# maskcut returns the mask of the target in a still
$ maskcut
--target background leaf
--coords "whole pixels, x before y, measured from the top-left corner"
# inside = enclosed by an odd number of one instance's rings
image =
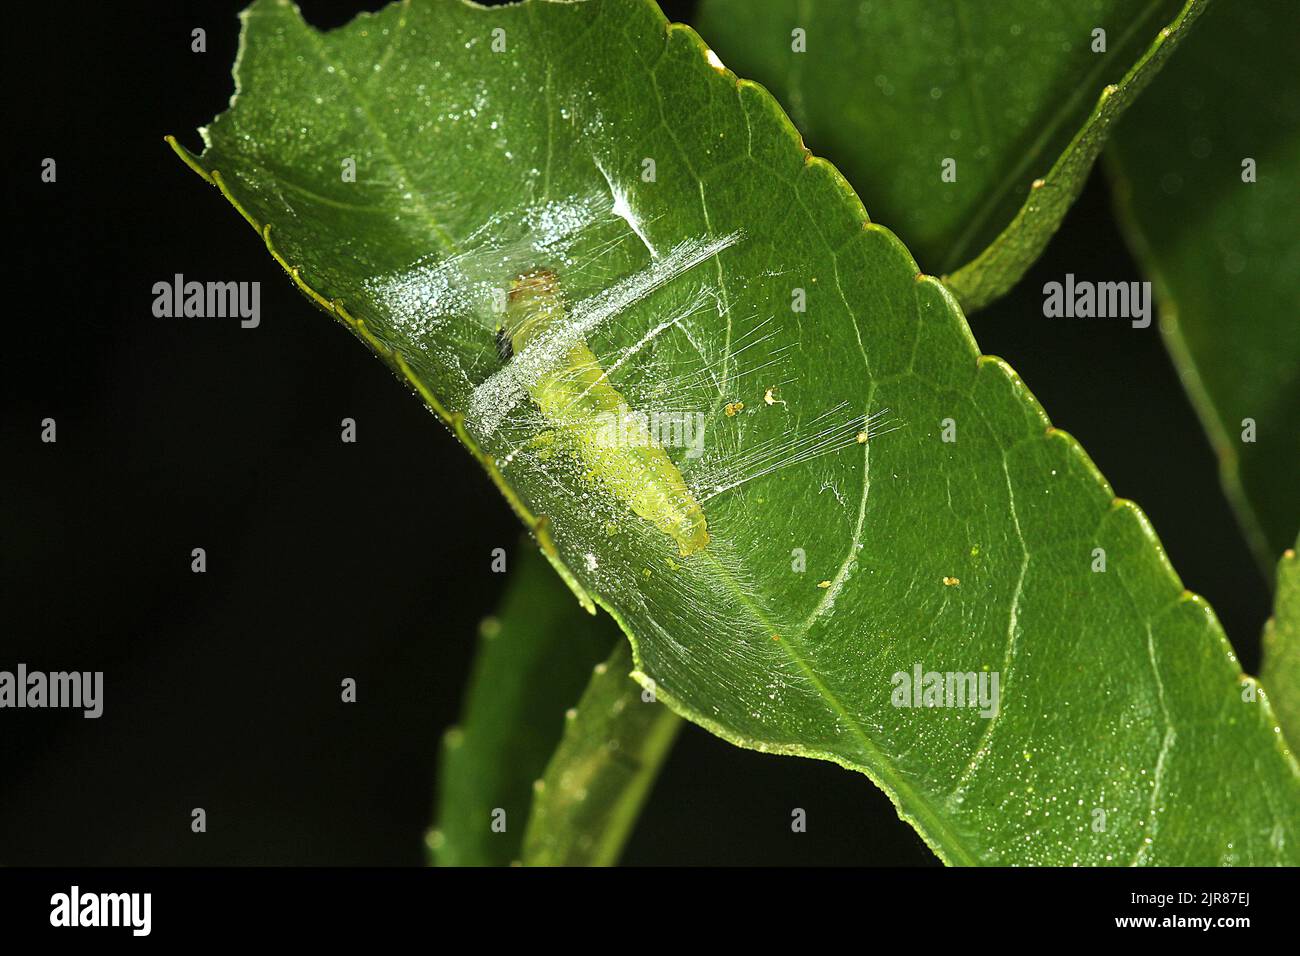
[[[585,613],[566,591],[530,543],[525,543],[513,553],[510,585],[499,611],[480,626],[480,649],[468,687],[461,724],[446,732],[439,769],[437,827],[427,838],[433,861],[441,865],[506,865],[518,861],[535,781],[540,779],[566,727],[564,713],[579,699],[595,665],[606,657],[612,643],[627,644],[607,619]],[[491,831],[492,812],[499,808],[506,812],[506,832]]]
[[[1300,564],[1295,549],[1286,549],[1277,567],[1277,588],[1275,614],[1266,625],[1263,642],[1264,652],[1261,680],[1277,713],[1282,728],[1293,749],[1300,740]]]
[[[1292,55],[1300,35],[1300,7],[1285,0],[1220,5],[1116,133],[1111,166],[1131,247],[1155,283],[1162,332],[1181,377],[1220,458],[1222,481],[1263,569],[1271,575],[1273,561],[1300,528],[1300,497],[1296,489],[1300,458],[1300,236],[1294,212],[1300,205],[1300,81]],[[1257,162],[1257,182],[1244,183],[1242,164],[1247,157]],[[1243,419],[1256,423],[1256,441],[1242,442]]]
[[[1152,79],[1209,1],[1088,0],[1063,4],[1045,0],[1006,0],[993,5],[964,0],[937,6],[924,0],[861,4],[796,0],[702,0],[700,30],[731,67],[768,85],[785,106],[813,149],[827,155],[869,201],[874,216],[898,232],[926,270],[949,273],[944,279],[968,313],[1005,294],[1039,255],[1082,188],[1114,122]],[[808,52],[791,50],[791,30],[807,31]],[[941,180],[942,162],[956,160],[956,181]],[[1105,52],[1093,52],[1094,30],[1105,29]]]
[[[524,842],[524,865],[604,866],[615,863],[682,722],[672,711],[650,699],[631,676],[633,664],[629,644],[619,639],[607,661],[598,666],[579,704],[566,715],[565,733],[535,794]]]
[[[632,639],[637,668],[673,709],[735,744],[826,759],[869,774],[945,860],[957,863],[1262,863],[1295,861],[1300,827],[1297,770],[1266,701],[1243,701],[1243,677],[1212,612],[1176,578],[1139,509],[1117,499],[1074,440],[1053,428],[1013,371],[979,352],[951,295],[917,266],[893,234],[871,222],[835,168],[801,150],[796,132],[765,91],[710,64],[700,39],[636,0],[574,5],[528,3],[488,11],[449,1],[396,6],[324,36],[305,26],[290,6],[262,0],[248,12],[234,106],[211,125],[198,167],[236,203],[302,288],[376,350],[459,435],[574,582],[612,612]],[[497,296],[526,269],[556,268],[571,315],[555,331],[581,333],[632,409],[695,408],[708,422],[700,459],[675,450],[673,463],[704,504],[711,543],[691,556],[557,451],[556,429],[509,386],[531,378],[538,354],[501,361]],[[1004,694],[995,720],[967,708],[899,708],[890,703],[894,681],[920,663],[927,671],[1000,672]],[[894,431],[869,429],[865,419],[892,408]],[[339,179],[345,159],[356,160],[357,182]]]

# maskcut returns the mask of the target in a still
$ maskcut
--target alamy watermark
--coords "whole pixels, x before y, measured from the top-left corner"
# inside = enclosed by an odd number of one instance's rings
[[[606,447],[637,447],[684,448],[689,459],[702,457],[705,428],[705,414],[700,412],[664,411],[636,411],[625,406],[617,411],[600,412],[593,416],[594,439],[597,444]]]
[[[134,936],[148,936],[151,931],[152,894],[148,892],[98,893],[81,891],[80,886],[73,884],[67,893],[56,893],[51,896],[50,926],[58,928],[100,927],[130,928]]]
[[[892,675],[891,704],[896,707],[918,708],[923,707],[978,707],[980,717],[990,718],[997,714],[999,705],[999,671],[965,672],[925,671],[921,663],[916,661],[911,672],[899,671]]]
[[[242,328],[256,328],[260,323],[260,281],[201,282],[185,280],[183,274],[177,273],[171,282],[161,281],[155,283],[152,290],[154,295],[153,316],[161,318],[196,317],[203,318],[239,317]]]
[[[29,671],[24,663],[18,663],[15,672],[0,670],[0,708],[66,708],[83,710],[83,717],[90,719],[101,717],[103,709],[103,672],[57,672]]]
[[[1108,282],[1076,281],[1073,273],[1066,273],[1065,282],[1049,282],[1043,285],[1044,300],[1043,315],[1049,318],[1128,318],[1133,328],[1148,328],[1151,323],[1151,282]]]

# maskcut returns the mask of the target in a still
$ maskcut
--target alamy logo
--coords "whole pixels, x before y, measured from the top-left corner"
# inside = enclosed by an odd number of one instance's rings
[[[103,709],[103,672],[53,672],[29,671],[24,663],[18,663],[16,672],[0,671],[0,708],[61,708],[82,709],[84,718],[99,718]]]
[[[703,454],[705,415],[701,412],[649,412],[635,411],[625,406],[617,412],[601,412],[594,416],[595,442],[604,447],[635,447],[686,448],[686,458],[697,459]]]
[[[890,703],[896,707],[918,708],[923,707],[980,707],[979,716],[989,719],[997,714],[999,705],[999,672],[950,672],[924,671],[922,663],[916,662],[911,672],[898,671],[892,675],[893,690]]]
[[[1151,282],[1107,282],[1075,281],[1074,273],[1067,273],[1064,284],[1055,281],[1046,283],[1043,287],[1044,300],[1043,315],[1049,318],[1129,318],[1133,328],[1147,328],[1151,323]]]
[[[72,885],[69,893],[57,893],[51,896],[50,925],[56,927],[130,927],[134,936],[148,936],[151,931],[151,893],[81,893],[78,885]]]
[[[260,282],[214,282],[185,281],[183,275],[178,273],[171,282],[162,281],[155,283],[152,290],[154,295],[153,315],[160,318],[187,317],[212,318],[239,317],[242,328],[256,328],[260,323]]]

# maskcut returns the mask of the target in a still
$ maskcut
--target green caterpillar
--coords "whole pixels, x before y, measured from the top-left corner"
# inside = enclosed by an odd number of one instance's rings
[[[589,347],[581,341],[526,389],[545,417],[556,425],[558,433],[573,439],[578,456],[594,476],[636,514],[673,539],[684,557],[706,548],[710,538],[702,508],[690,492],[680,472],[639,419],[629,416],[629,405],[609,381]],[[507,299],[505,330],[512,352],[521,352],[547,328],[566,319],[556,274],[541,268],[521,275],[513,281]],[[632,425],[632,441],[611,442],[602,435],[599,421],[613,414]]]

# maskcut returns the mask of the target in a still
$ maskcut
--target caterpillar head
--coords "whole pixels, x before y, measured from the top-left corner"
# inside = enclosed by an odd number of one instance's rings
[[[520,351],[550,323],[563,318],[563,305],[557,275],[549,269],[539,268],[522,274],[512,281],[508,294],[504,329],[513,351]]]

